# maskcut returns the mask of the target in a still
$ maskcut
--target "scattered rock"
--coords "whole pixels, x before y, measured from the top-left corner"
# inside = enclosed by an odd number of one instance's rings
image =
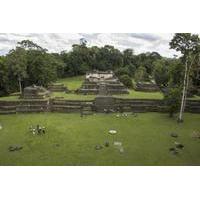
[[[115,130],[109,130],[109,133],[112,134],[116,134],[118,132]]]
[[[117,146],[122,146],[122,142],[114,141],[114,145]]]
[[[196,139],[200,139],[200,132],[194,131],[193,130],[192,137]]]
[[[60,147],[60,144],[55,144],[56,147]]]
[[[103,146],[98,144],[98,145],[95,146],[96,151],[97,150],[101,150],[103,147]]]
[[[176,148],[173,147],[169,148],[169,151],[175,151],[175,149]]]
[[[24,148],[20,145],[11,145],[13,146],[9,146],[8,150],[11,151],[18,151]]]
[[[109,145],[109,141],[106,141],[104,145],[106,146],[104,147],[109,147],[110,143]]]
[[[131,114],[135,117],[139,116],[137,115],[139,114],[133,113]]]
[[[179,153],[177,149],[173,147],[171,148],[169,148],[169,150],[173,155],[177,155]]]
[[[175,143],[176,148],[181,149],[185,148],[184,147],[184,145],[180,143],[176,142]]]
[[[174,133],[169,134],[171,135],[171,137],[177,138],[178,136],[178,134]]]
[[[120,153],[124,153],[124,148],[122,146],[119,150]]]
[[[129,114],[125,113],[123,114],[122,115],[122,116],[127,117],[129,116],[127,115]]]

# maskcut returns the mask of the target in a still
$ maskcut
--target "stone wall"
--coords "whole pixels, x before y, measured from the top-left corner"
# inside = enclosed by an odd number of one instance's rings
[[[53,112],[63,112],[67,113],[74,112],[81,112],[81,110],[82,110],[86,107],[87,107],[89,111],[90,109],[92,112],[93,106],[93,101],[89,101],[75,100],[60,100],[52,99],[50,102],[50,110]]]
[[[162,100],[152,99],[129,99],[117,98],[105,96],[106,97],[98,97],[94,100],[89,101],[75,100],[54,99],[46,100],[30,100],[8,101],[0,101],[0,114],[8,114],[34,112],[63,112],[67,113],[74,112],[81,112],[85,110],[93,112],[105,112],[106,110],[110,112],[166,112],[166,107]],[[200,113],[200,100],[188,100],[186,106],[185,111],[193,113]]]

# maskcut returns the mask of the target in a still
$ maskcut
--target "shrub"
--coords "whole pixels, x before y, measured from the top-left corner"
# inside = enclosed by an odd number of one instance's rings
[[[181,98],[181,89],[179,88],[168,88],[167,92],[164,95],[164,100],[167,107],[167,111],[169,112],[169,116],[172,117],[173,117],[174,113],[176,113],[178,110],[180,106]]]
[[[138,82],[143,81],[147,81],[148,79],[148,74],[146,70],[146,68],[141,66],[141,67],[138,68],[135,73],[135,81]]]
[[[133,87],[133,83],[131,78],[127,75],[123,75],[119,77],[119,79],[126,87],[131,88]]]

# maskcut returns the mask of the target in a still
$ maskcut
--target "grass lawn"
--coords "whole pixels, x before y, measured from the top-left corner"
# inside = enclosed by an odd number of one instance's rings
[[[8,101],[13,101],[20,100],[19,97],[20,96],[2,96],[4,97],[0,97],[0,100],[5,101],[3,100]]]
[[[85,77],[83,76],[77,76],[75,77],[70,77],[62,79],[60,79],[56,82],[58,83],[62,83],[70,90],[75,90],[79,88],[80,88],[80,86],[82,85],[82,81],[83,82]]]
[[[149,113],[139,114],[137,118],[130,114],[128,117],[116,117],[116,114],[100,114],[92,115],[81,118],[79,114],[43,113],[39,114],[27,114],[5,115],[0,115],[0,123],[3,127],[0,131],[0,165],[200,165],[200,140],[192,138],[191,135],[194,130],[200,131],[200,115],[196,114],[185,114],[185,120],[183,124],[177,124],[176,120],[168,118],[167,114],[153,113]],[[29,125],[36,125],[39,124],[47,128],[47,133],[44,135],[34,135],[28,131]],[[175,141],[181,142],[186,147],[177,155],[173,155],[169,152],[169,148],[174,146]],[[22,145],[23,149],[19,151],[9,152],[8,147],[15,144]],[[118,149],[113,145],[113,141],[121,141],[125,152],[120,153]],[[100,150],[96,150],[95,146],[99,144],[103,145],[105,141],[110,141],[110,147],[104,147]],[[113,136],[108,134],[109,129],[117,129],[117,134]],[[168,133],[173,132],[178,134],[179,138],[172,138]]]
[[[142,92],[133,90],[129,90],[129,94],[119,95],[114,95],[117,97],[121,98],[140,99],[163,99],[163,94],[160,92]]]

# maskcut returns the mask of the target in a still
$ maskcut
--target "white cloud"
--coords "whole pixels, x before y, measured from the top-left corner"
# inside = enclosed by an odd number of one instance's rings
[[[136,54],[144,52],[153,51],[157,51],[162,55],[167,57],[171,57],[175,54],[178,54],[174,51],[169,49],[169,42],[173,36],[173,34],[165,34],[143,33],[0,33],[0,54],[6,54],[10,50],[16,46],[17,42],[22,41],[20,40],[28,39],[49,50],[49,52],[59,52],[63,50],[71,50],[71,46],[75,43],[79,43],[80,38],[85,38],[88,42],[88,46],[96,45],[97,46],[112,45],[121,50],[128,48],[132,48]]]

